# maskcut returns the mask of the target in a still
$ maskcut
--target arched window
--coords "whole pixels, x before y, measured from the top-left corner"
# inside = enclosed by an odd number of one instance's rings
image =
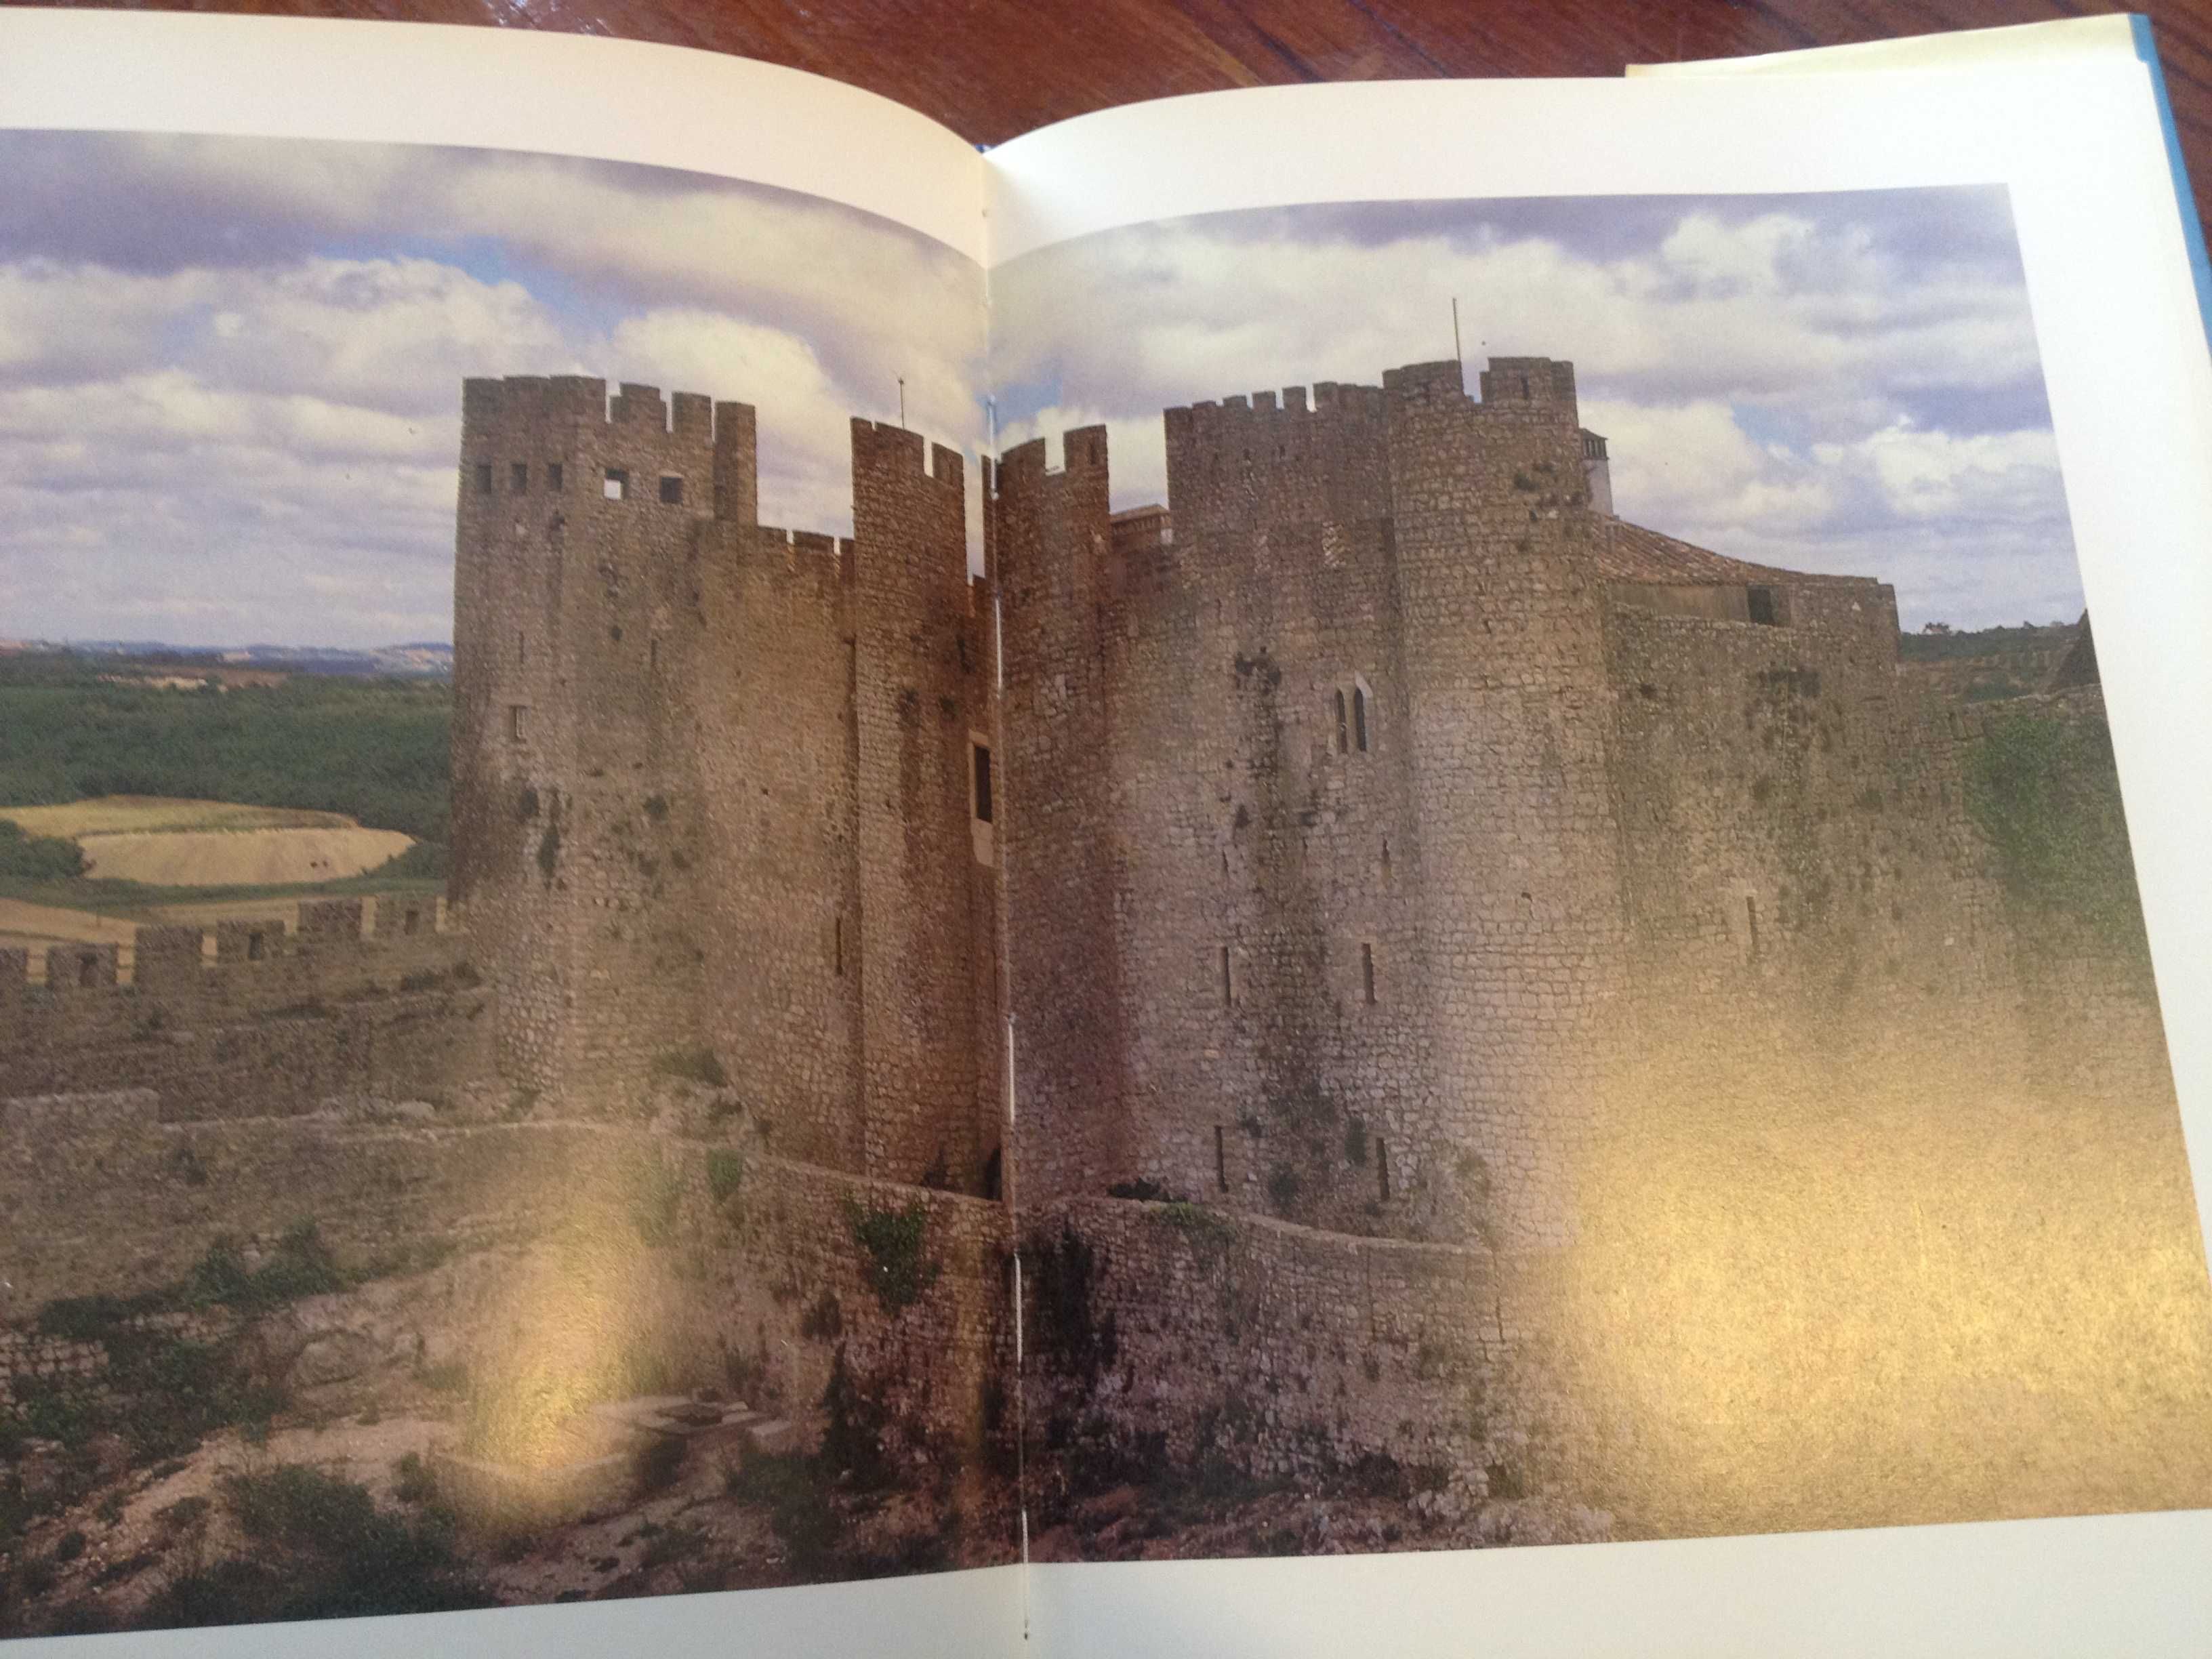
[[[1352,717],[1354,742],[1358,751],[1364,753],[1369,748],[1367,712],[1367,695],[1364,686],[1356,684],[1352,695]]]

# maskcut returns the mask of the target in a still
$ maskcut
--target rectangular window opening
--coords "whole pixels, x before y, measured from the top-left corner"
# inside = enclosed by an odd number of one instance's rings
[[[420,921],[420,913],[417,908],[410,908],[404,912],[403,922],[403,933],[410,936],[417,933]]]
[[[648,651],[648,665],[650,669],[657,671],[659,665],[659,641],[656,636],[649,640]]]
[[[562,493],[564,483],[564,466],[562,463],[555,462],[546,464],[544,471],[546,489],[549,493]]]
[[[517,636],[517,661],[519,665],[526,665],[527,659],[528,641],[526,631],[519,630]]]
[[[1225,1132],[1223,1126],[1216,1125],[1214,1128],[1214,1144],[1217,1183],[1219,1191],[1225,1194],[1230,1190],[1226,1165],[1225,1146]]]
[[[476,489],[477,493],[489,495],[493,490],[493,467],[489,462],[476,465]]]
[[[1355,687],[1352,696],[1353,726],[1355,744],[1358,750],[1364,753],[1368,751],[1369,747],[1365,693],[1364,688]]]
[[[1391,1185],[1387,1143],[1378,1136],[1375,1141],[1378,1181],[1378,1190],[1380,1200],[1386,1203],[1391,1199]]]
[[[661,503],[672,505],[682,504],[684,498],[684,481],[681,477],[670,475],[661,477],[659,482],[659,494]]]
[[[1376,1003],[1375,970],[1372,945],[1364,942],[1360,947],[1364,997],[1365,1003],[1370,1006]]]
[[[511,465],[511,491],[515,494],[523,494],[527,492],[529,467],[526,462],[515,462]]]
[[[508,729],[511,741],[519,742],[525,740],[527,733],[527,710],[523,705],[510,706],[508,712]]]
[[[1231,975],[1231,951],[1229,945],[1224,945],[1219,948],[1219,972],[1220,988],[1223,1006],[1233,1006],[1233,988]]]
[[[79,966],[79,985],[88,989],[96,986],[98,974],[98,957],[88,954],[81,957]]]
[[[994,822],[994,787],[992,754],[988,746],[976,743],[973,747],[975,815],[979,821],[987,823]]]
[[[627,500],[628,495],[629,477],[624,470],[610,468],[605,471],[603,494],[605,499],[613,501]]]
[[[1346,701],[1344,692],[1340,689],[1334,694],[1334,710],[1336,726],[1336,747],[1339,753],[1348,752]]]
[[[839,978],[845,975],[845,963],[842,918],[840,915],[833,920],[833,974]]]
[[[1767,625],[1778,625],[1781,618],[1776,592],[1771,586],[1751,586],[1747,590],[1748,619],[1754,623]]]
[[[248,933],[247,940],[246,957],[248,960],[255,961],[263,960],[264,953],[264,935],[258,931]]]
[[[1745,902],[1747,928],[1748,959],[1755,963],[1759,959],[1760,947],[1758,913],[1755,898],[1747,896]]]

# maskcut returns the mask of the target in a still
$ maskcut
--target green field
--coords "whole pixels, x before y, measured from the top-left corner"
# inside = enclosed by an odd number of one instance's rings
[[[298,675],[277,686],[185,690],[115,682],[131,665],[119,659],[27,653],[0,657],[0,893],[34,902],[130,915],[174,900],[435,888],[443,881],[449,825],[450,687],[441,682]],[[283,886],[162,888],[85,878],[75,836],[135,830],[260,830],[334,823],[327,815],[412,836],[419,843],[387,865],[352,879]]]
[[[27,653],[0,657],[0,807],[58,805],[103,796],[164,797],[342,814],[368,828],[392,830],[440,845],[448,839],[450,689],[445,683],[297,676],[279,687],[191,691],[108,683],[119,665],[106,659]]]

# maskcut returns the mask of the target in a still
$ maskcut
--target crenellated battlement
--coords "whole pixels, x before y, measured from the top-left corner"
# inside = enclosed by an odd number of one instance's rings
[[[1320,381],[1310,388],[1302,385],[1229,397],[1164,410],[1164,422],[1171,438],[1182,432],[1225,434],[1282,420],[1380,420],[1385,405],[1383,387]]]
[[[924,480],[942,489],[957,491],[963,488],[964,459],[958,451],[925,440],[920,432],[890,422],[879,422],[857,416],[851,421],[854,465],[856,482],[864,472],[890,479]]]
[[[275,916],[223,920],[208,927],[174,923],[140,927],[131,944],[62,942],[0,951],[0,1003],[27,999],[80,1009],[94,999],[168,997],[190,1000],[210,995],[241,1006],[283,1006],[325,994],[372,988],[397,975],[453,967],[465,958],[466,937],[441,896],[386,894],[370,902],[360,897],[301,902],[294,922]]]

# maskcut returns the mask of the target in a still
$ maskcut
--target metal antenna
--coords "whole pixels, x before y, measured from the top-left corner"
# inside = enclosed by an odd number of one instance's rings
[[[899,423],[903,429],[906,425],[906,416],[904,398],[904,386],[903,376],[898,378]]]
[[[1464,366],[1457,300],[1454,295],[1451,300],[1451,307],[1455,345],[1455,356],[1463,371]]]

